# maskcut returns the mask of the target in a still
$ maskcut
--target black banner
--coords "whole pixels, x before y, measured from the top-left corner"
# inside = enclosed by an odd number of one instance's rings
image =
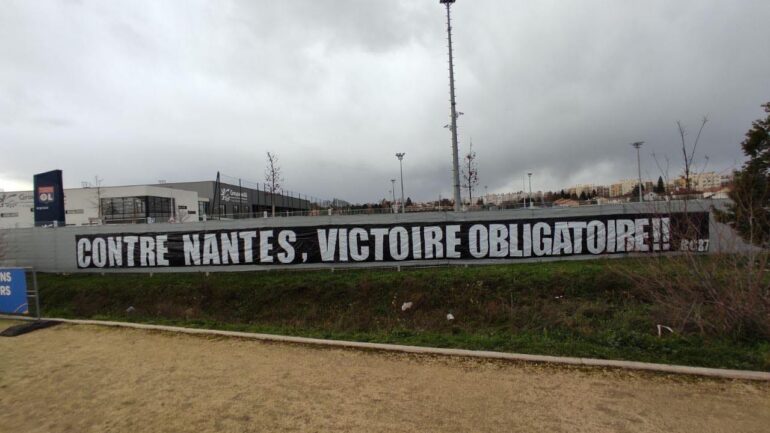
[[[35,226],[46,226],[65,225],[65,212],[62,173],[61,169],[34,175],[34,212]]]
[[[709,251],[709,214],[705,212],[658,215],[645,214],[465,222],[343,225],[233,229],[198,231],[105,234],[76,236],[77,268],[135,268],[262,265],[328,264],[446,260],[514,259],[679,251]]]

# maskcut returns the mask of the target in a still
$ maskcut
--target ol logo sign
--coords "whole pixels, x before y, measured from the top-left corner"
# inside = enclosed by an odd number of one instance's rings
[[[50,203],[54,201],[54,186],[39,186],[37,192],[39,202],[44,203]]]

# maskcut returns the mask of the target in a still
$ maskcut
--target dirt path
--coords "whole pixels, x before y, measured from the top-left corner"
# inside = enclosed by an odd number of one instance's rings
[[[468,432],[472,431],[519,432],[767,432],[770,425],[770,384],[733,382],[597,369],[586,369],[315,348],[240,340],[71,325],[62,325],[14,338],[0,338],[0,432],[259,432],[263,431],[406,432]]]

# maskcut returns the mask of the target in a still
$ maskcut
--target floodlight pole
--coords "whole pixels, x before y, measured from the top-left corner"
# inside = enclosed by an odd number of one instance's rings
[[[642,187],[642,183],[640,163],[640,148],[644,143],[643,141],[639,141],[631,144],[637,151],[638,174],[638,182],[639,202],[641,203],[643,200]]]
[[[530,172],[528,172],[529,188],[529,207],[530,209],[533,208],[532,195],[532,190],[531,181],[532,173]]]
[[[405,213],[404,189],[403,176],[403,166],[402,162],[405,155],[405,153],[396,153],[396,157],[398,158],[400,166],[400,172],[401,194],[401,213]]]
[[[391,179],[392,186],[391,190],[393,199],[393,213],[397,213],[396,201],[395,194],[395,183],[396,179]]]
[[[448,44],[449,66],[450,95],[451,111],[451,122],[450,126],[452,137],[452,154],[453,168],[452,175],[454,203],[454,211],[457,212],[461,211],[461,194],[460,187],[459,164],[458,142],[457,133],[457,115],[455,96],[453,53],[451,25],[451,18],[450,7],[456,0],[440,0],[440,3],[446,6]]]

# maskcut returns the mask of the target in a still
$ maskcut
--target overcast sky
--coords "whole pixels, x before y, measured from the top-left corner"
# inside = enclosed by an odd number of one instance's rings
[[[445,13],[438,0],[297,0],[267,1],[135,0],[85,1],[4,0],[0,12],[0,189],[30,188],[33,173],[62,168],[67,188],[98,175],[111,185],[214,179],[217,172],[263,182],[266,150],[278,153],[288,189],[327,198],[336,197],[358,202],[375,201],[387,196],[391,178],[399,177],[395,152],[404,152],[405,194],[419,200],[451,196],[449,116]],[[670,156],[672,177],[681,168],[676,121],[681,120],[694,135],[703,114],[710,118],[695,160],[717,171],[728,170],[743,162],[739,144],[752,121],[764,115],[760,105],[770,99],[770,0],[538,1],[458,0],[453,9],[456,74],[461,150],[466,152],[471,138],[478,156],[481,191],[500,192],[521,190],[524,173],[533,171],[533,189],[558,189],[577,183],[607,183],[636,174],[636,155],[628,143],[643,139],[642,175],[656,178],[660,173],[650,155]]]

